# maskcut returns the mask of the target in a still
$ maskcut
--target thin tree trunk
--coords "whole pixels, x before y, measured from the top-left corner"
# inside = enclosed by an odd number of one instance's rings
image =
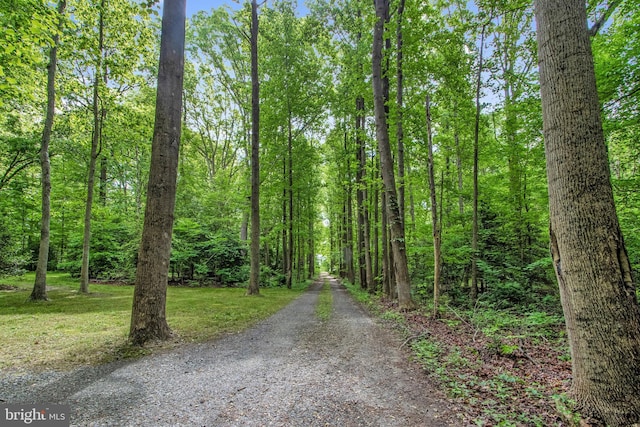
[[[251,234],[250,257],[250,278],[247,293],[249,295],[259,295],[260,268],[260,199],[259,195],[260,183],[259,154],[260,147],[259,132],[260,109],[259,96],[258,55],[258,32],[259,26],[257,10],[257,0],[252,0],[251,43],[251,69],[252,91],[252,128],[251,151]]]
[[[144,223],[138,259],[129,338],[134,345],[141,345],[152,340],[167,340],[172,334],[166,320],[166,296],[175,203],[178,160],[181,132],[181,114],[183,87],[185,32],[186,8],[186,0],[165,0],[163,13],[154,134]]]
[[[287,188],[286,184],[283,184],[282,213],[282,270],[286,285],[286,279],[289,269],[289,263],[288,265],[289,255],[288,241],[287,230],[288,219],[287,208]],[[287,173],[287,161],[286,156],[283,159],[283,183],[286,181]]]
[[[483,64],[483,57],[485,30],[486,25],[483,25],[481,35],[477,77],[476,86],[476,108],[474,136],[473,173],[473,209],[472,232],[472,250],[471,287],[470,296],[472,301],[476,301],[478,294],[478,268],[477,263],[479,254],[478,247],[478,200],[479,196],[478,181],[478,167],[479,145],[479,131],[481,108],[480,98],[481,92],[481,84]]]
[[[377,161],[376,163],[376,167],[372,167],[372,173],[375,173],[374,185],[373,198],[371,201],[374,207],[374,229],[373,243],[374,245],[374,252],[373,256],[374,262],[373,268],[374,286],[376,289],[381,286],[380,279],[381,275],[380,266],[380,202],[379,204],[380,196],[377,181],[379,174],[377,167]],[[374,162],[377,157],[375,155],[371,162]],[[383,288],[383,293],[387,294]]]
[[[292,115],[291,110],[289,107],[288,118],[288,142],[287,146],[288,178],[288,210],[289,214],[288,221],[288,250],[287,271],[286,284],[288,289],[292,289],[293,259],[294,261],[294,238],[293,227],[294,225],[293,220],[294,216],[293,209],[293,161],[292,146],[293,142],[292,125]]]
[[[356,176],[356,199],[357,221],[357,233],[359,280],[361,289],[367,289],[369,285],[367,281],[365,261],[365,251],[364,234],[365,222],[363,212],[365,203],[364,178],[365,172],[364,146],[364,142],[361,133],[363,131],[360,126],[364,107],[364,100],[360,95],[356,99],[355,133],[356,139],[356,159],[357,163]]]
[[[396,127],[397,149],[398,177],[398,195],[400,215],[403,223],[403,229],[406,222],[405,207],[405,168],[404,145],[403,116],[403,89],[404,85],[403,64],[403,36],[402,29],[405,0],[400,0],[397,11],[396,44],[397,91],[396,96],[397,110]]]
[[[102,122],[105,116],[105,110],[100,105],[99,91],[101,78],[103,71],[104,29],[105,0],[101,0],[99,12],[99,25],[98,29],[99,33],[98,56],[95,70],[93,92],[92,111],[93,109],[93,125],[91,151],[89,162],[87,185],[87,195],[85,207],[83,240],[81,269],[80,280],[80,292],[84,293],[88,293],[89,289],[89,263],[90,249],[91,227],[91,216],[92,210],[95,180],[95,174],[97,158],[100,153],[100,144],[102,137]]]
[[[381,169],[386,197],[386,207],[390,228],[391,246],[393,254],[395,276],[398,293],[398,302],[400,310],[407,310],[415,307],[411,294],[411,286],[408,268],[403,227],[398,206],[393,161],[391,153],[384,98],[384,91],[382,78],[383,42],[384,25],[389,6],[387,0],[375,0],[377,20],[375,24],[374,31],[372,57],[372,79],[374,98],[374,108],[376,123],[376,134],[381,162]]]
[[[108,159],[104,156],[100,156],[100,173],[99,196],[99,201],[102,206],[106,206],[107,196],[107,183],[108,163]]]
[[[436,193],[434,163],[433,149],[432,128],[430,106],[430,98],[428,94],[426,97],[426,118],[428,146],[428,167],[432,224],[432,233],[434,249],[434,271],[433,294],[433,317],[438,319],[439,315],[440,286],[441,264],[441,237],[440,226],[438,218],[438,209]]]
[[[45,122],[41,141],[40,158],[42,173],[41,177],[42,193],[41,198],[42,204],[40,241],[34,286],[29,299],[33,301],[42,300],[47,300],[46,281],[50,242],[50,225],[51,213],[50,209],[51,175],[49,153],[49,149],[55,114],[55,99],[56,95],[55,82],[57,63],[57,51],[59,44],[59,32],[53,36],[53,44],[49,53],[49,63],[47,67],[47,101]],[[66,0],[60,0],[58,4],[58,31],[63,28],[63,17],[66,7]]]
[[[556,275],[558,280],[572,358],[572,395],[582,415],[595,418],[612,427],[638,425],[640,420],[640,313],[629,260],[616,213],[596,85],[591,45],[586,25],[587,19],[585,3],[580,0],[537,0],[535,4],[544,134],[549,196],[551,252]]]

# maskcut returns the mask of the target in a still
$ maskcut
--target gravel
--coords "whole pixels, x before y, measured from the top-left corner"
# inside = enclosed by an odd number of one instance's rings
[[[247,331],[204,344],[192,345],[132,362],[121,362],[64,372],[0,375],[0,399],[8,403],[44,402],[70,404],[72,409],[71,425],[86,426],[439,426],[461,425],[453,407],[429,382],[421,368],[409,360],[406,350],[400,349],[402,341],[396,332],[378,324],[353,300],[335,279],[325,276],[331,285],[334,311],[328,321],[320,321],[314,312],[323,279],[315,283],[309,290],[281,311]]]

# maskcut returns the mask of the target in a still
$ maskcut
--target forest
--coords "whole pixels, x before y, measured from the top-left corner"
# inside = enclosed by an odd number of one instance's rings
[[[405,311],[419,307],[438,317],[468,308],[522,313],[539,312],[566,317],[574,374],[573,390],[580,408],[613,426],[640,419],[638,381],[613,391],[578,372],[601,372],[593,365],[598,353],[635,371],[640,361],[640,315],[633,281],[640,271],[640,111],[640,4],[635,0],[570,2],[579,29],[586,26],[584,45],[593,70],[597,93],[575,73],[559,91],[593,94],[588,126],[566,118],[545,88],[557,70],[541,71],[547,63],[550,69],[567,46],[553,42],[567,36],[540,28],[566,28],[543,13],[559,14],[557,2],[541,0],[536,7],[528,1],[375,0],[309,0],[302,11],[292,0],[230,5],[194,13],[186,19],[180,134],[174,211],[166,217],[172,222],[168,284],[177,286],[291,288],[325,270]],[[47,272],[65,272],[77,280],[79,292],[88,293],[94,283],[136,283],[152,160],[161,39],[161,11],[155,2],[136,0],[0,0],[0,278],[34,271],[44,284]],[[633,342],[613,357],[614,340],[600,348],[582,334],[582,321],[592,327],[597,312],[612,313],[610,329],[593,333]],[[603,207],[584,214],[606,238],[586,237],[591,222],[570,215],[572,194],[583,192],[580,201]],[[571,140],[593,123],[603,144]],[[558,158],[564,146],[553,138],[565,138],[578,155]],[[614,246],[615,260],[597,254],[596,244]],[[618,291],[598,280],[620,276]],[[617,273],[589,269],[586,265],[613,265]],[[594,295],[588,302],[572,301],[571,293]],[[610,402],[636,394],[623,409]],[[602,150],[593,156],[582,148],[593,145]],[[623,371],[621,377],[638,378],[640,373]],[[42,227],[45,215],[50,216],[50,229]],[[567,112],[584,99],[569,101]],[[577,271],[585,271],[583,278],[569,279]],[[556,189],[576,184],[567,194]],[[595,254],[579,262],[579,253]]]

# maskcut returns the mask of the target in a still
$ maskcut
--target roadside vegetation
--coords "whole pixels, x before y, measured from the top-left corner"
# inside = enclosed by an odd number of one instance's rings
[[[333,308],[333,299],[331,291],[331,286],[328,279],[324,279],[324,283],[322,288],[320,292],[318,302],[316,308],[316,315],[323,321],[327,321],[331,316]]]
[[[566,407],[571,405],[566,396],[570,384],[571,368],[569,350],[559,303],[549,298],[523,308],[514,307],[496,307],[495,303],[480,300],[471,308],[443,304],[438,320],[432,317],[432,307],[426,302],[417,310],[406,312],[399,311],[396,303],[362,289],[345,281],[344,284],[355,298],[385,322],[402,331],[404,338],[401,346],[409,348],[413,358],[423,366],[426,374],[457,404],[462,406],[469,425],[486,426],[537,426],[572,425]]]
[[[34,303],[28,301],[34,278],[32,272],[23,276],[0,279],[0,340],[2,347],[0,354],[0,370],[15,370],[67,369],[83,365],[103,363],[123,358],[136,357],[190,342],[202,342],[230,333],[238,332],[273,314],[297,297],[307,287],[307,283],[294,286],[292,290],[277,287],[261,289],[261,298],[247,297],[245,288],[169,287],[167,297],[167,317],[176,337],[169,342],[143,348],[129,346],[127,339],[130,323],[133,286],[113,284],[91,284],[91,294],[80,294],[77,281],[62,273],[48,273],[49,301]]]

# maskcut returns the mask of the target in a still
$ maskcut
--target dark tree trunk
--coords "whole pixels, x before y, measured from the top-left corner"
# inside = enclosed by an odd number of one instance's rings
[[[181,113],[183,88],[186,0],[165,0],[163,12],[155,122],[145,216],[137,267],[130,333],[130,340],[135,345],[141,345],[152,340],[167,340],[172,334],[166,320],[166,294],[175,204],[177,171],[181,131]]]
[[[46,288],[47,267],[49,258],[50,234],[50,225],[51,213],[50,209],[51,175],[49,149],[55,114],[55,99],[56,95],[55,82],[57,63],[57,51],[59,43],[59,33],[55,33],[49,55],[49,63],[47,67],[47,101],[45,122],[41,141],[40,158],[42,173],[41,177],[42,193],[42,204],[40,241],[34,286],[29,300],[48,300]],[[58,4],[58,30],[63,27],[63,17],[66,7],[66,0],[60,0]]]
[[[629,262],[615,208],[596,85],[591,45],[586,25],[587,19],[585,3],[579,0],[537,0],[535,4],[544,134],[549,196],[551,252],[559,287],[571,350],[573,375],[572,394],[582,415],[600,420],[609,426],[630,426],[640,423],[640,313]]]
[[[442,265],[441,256],[441,237],[440,226],[438,216],[438,207],[436,193],[434,163],[433,149],[432,130],[430,103],[430,98],[428,94],[426,97],[426,118],[428,146],[428,168],[431,208],[432,228],[432,232],[434,251],[433,308],[433,317],[438,319],[439,315],[440,285],[441,265]]]
[[[384,98],[384,93],[382,73],[383,49],[382,50],[385,18],[388,14],[389,6],[387,0],[375,0],[377,20],[374,29],[372,61],[372,79],[374,98],[374,108],[376,123],[376,134],[381,162],[381,168],[386,198],[386,210],[389,222],[392,253],[398,297],[399,309],[404,310],[413,309],[415,305],[411,295],[411,286],[408,268],[403,227],[398,205],[394,173],[394,164],[391,152]]]
[[[406,221],[405,208],[405,167],[404,144],[403,115],[403,87],[404,83],[403,66],[403,42],[402,23],[405,0],[400,0],[398,5],[397,14],[396,43],[397,90],[396,94],[397,112],[396,132],[397,144],[398,186],[398,199],[400,215],[403,223],[403,228]]]
[[[251,69],[252,91],[252,128],[251,151],[251,235],[250,258],[250,278],[247,293],[249,295],[259,295],[260,268],[260,199],[259,194],[260,180],[259,157],[259,122],[260,116],[259,93],[258,58],[258,30],[259,26],[257,10],[257,0],[252,0],[251,43]]]
[[[479,191],[478,184],[478,168],[479,146],[479,131],[481,108],[481,104],[480,100],[483,63],[483,54],[485,31],[486,26],[482,26],[480,45],[476,86],[476,108],[474,138],[473,171],[473,209],[472,232],[472,255],[471,278],[471,285],[470,296],[472,301],[476,301],[478,294],[478,270],[477,263],[479,255],[478,244],[478,227],[479,229],[478,206]]]
[[[294,250],[294,235],[293,230],[294,226],[293,219],[294,218],[293,211],[293,161],[292,146],[293,142],[292,123],[292,115],[291,110],[289,107],[288,122],[288,137],[287,150],[288,178],[287,176],[288,182],[287,188],[288,192],[288,250],[286,285],[288,289],[292,289]]]

